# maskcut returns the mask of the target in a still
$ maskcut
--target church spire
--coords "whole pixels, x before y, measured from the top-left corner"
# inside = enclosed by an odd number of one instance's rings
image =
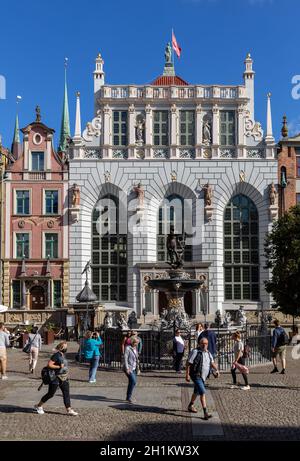
[[[11,151],[15,159],[18,159],[21,153],[22,146],[21,145],[20,138],[19,123],[18,116],[18,112],[16,115],[14,133],[13,140],[11,148]]]
[[[60,140],[58,148],[59,153],[60,152],[65,152],[68,144],[69,143],[70,133],[70,129],[69,110],[68,103],[67,82],[67,66],[68,58],[65,58],[65,74],[64,93],[63,108],[61,125]]]

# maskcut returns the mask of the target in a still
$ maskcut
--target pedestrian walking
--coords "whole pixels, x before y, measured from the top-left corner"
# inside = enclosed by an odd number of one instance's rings
[[[0,325],[0,365],[1,379],[4,380],[8,379],[7,374],[6,376],[7,362],[7,349],[10,345],[9,332],[5,327],[4,323],[1,322]]]
[[[51,369],[55,370],[56,377],[49,385],[47,394],[43,396],[38,404],[34,406],[34,407],[38,414],[44,414],[43,405],[50,399],[54,396],[58,388],[62,390],[64,404],[68,415],[72,416],[76,416],[79,414],[71,408],[70,394],[69,381],[68,377],[69,375],[68,363],[65,355],[67,351],[67,342],[64,341],[59,343],[56,347],[56,352],[51,357],[49,361],[47,366]]]
[[[136,337],[133,337],[131,341],[131,345],[128,345],[125,350],[124,359],[124,371],[128,379],[128,383],[126,399],[128,403],[133,403],[132,394],[137,381],[137,372],[138,354],[137,349],[138,341]]]
[[[198,339],[200,335],[204,330],[203,325],[202,323],[197,323],[195,327],[196,344],[198,344]]]
[[[173,340],[173,344],[174,362],[175,371],[178,373],[182,373],[182,362],[184,354],[185,346],[184,340],[181,336],[181,334],[180,330],[176,330],[175,332],[175,336]]]
[[[210,327],[209,323],[205,323],[204,326],[204,328],[202,332],[200,332],[199,337],[200,339],[205,338],[208,340],[208,350],[212,355],[215,360],[217,353],[217,338],[215,332],[210,329]]]
[[[234,341],[234,351],[233,349],[234,356],[234,360],[232,364],[231,371],[232,376],[233,380],[233,384],[230,387],[231,389],[238,388],[237,381],[236,372],[236,368],[240,371],[243,377],[245,385],[239,388],[242,390],[251,390],[248,381],[248,377],[247,375],[249,371],[245,365],[246,357],[246,353],[244,344],[241,340],[241,332],[237,331],[233,333],[232,338]]]
[[[281,361],[282,369],[281,374],[285,374],[286,364],[286,346],[289,341],[288,337],[285,331],[281,326],[279,320],[275,319],[274,322],[275,328],[273,332],[271,347],[272,355],[272,359],[274,367],[271,373],[279,372],[277,365],[277,361],[278,355]]]
[[[29,358],[29,373],[33,374],[37,363],[39,352],[41,349],[42,344],[42,340],[41,336],[38,332],[38,326],[33,326],[29,335],[28,339],[26,342],[25,347],[29,345],[30,345]]]
[[[213,358],[212,354],[208,350],[208,338],[199,338],[198,347],[192,350],[187,361],[186,374],[186,381],[189,382],[191,378],[195,387],[187,410],[192,413],[196,413],[198,412],[194,404],[198,395],[200,396],[200,400],[204,415],[204,419],[207,420],[213,416],[208,413],[207,409],[205,393],[206,393],[205,382],[209,373],[211,368],[213,368],[215,376],[219,377],[219,372]]]
[[[126,347],[131,345],[131,338],[134,334],[134,332],[133,330],[129,330],[126,334],[124,338],[123,339],[121,346],[122,355],[124,355]]]
[[[101,347],[103,343],[98,332],[87,331],[85,336],[83,348],[84,352],[84,358],[90,363],[89,372],[89,383],[96,383],[96,375],[101,355],[100,351],[100,347]]]

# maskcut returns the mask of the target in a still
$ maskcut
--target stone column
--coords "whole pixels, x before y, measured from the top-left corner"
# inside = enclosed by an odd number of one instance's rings
[[[170,137],[170,158],[176,158],[177,156],[177,147],[179,144],[179,139],[178,141],[179,135],[179,112],[177,107],[174,103],[171,107],[171,116]]]
[[[219,109],[217,105],[214,105],[212,110],[213,116],[212,138],[212,157],[219,157],[219,149],[218,147],[220,143],[219,136]]]
[[[145,124],[145,157],[147,158],[152,157],[151,147],[152,143],[152,109],[150,105],[148,104],[145,108],[146,119]]]
[[[135,149],[135,118],[136,114],[135,111],[135,107],[132,103],[129,107],[128,112],[128,158],[134,158],[135,156],[134,147]]]
[[[202,114],[202,109],[200,104],[196,106],[195,121],[195,136],[196,154],[196,158],[202,157],[201,156],[201,150],[203,125]]]
[[[112,144],[112,125],[111,108],[106,104],[103,109],[103,158],[107,158],[111,157],[110,147]]]
[[[238,147],[238,151],[237,156],[240,158],[245,157],[245,144],[244,125],[244,108],[241,104],[238,108],[238,131],[237,129],[238,137],[237,141]]]

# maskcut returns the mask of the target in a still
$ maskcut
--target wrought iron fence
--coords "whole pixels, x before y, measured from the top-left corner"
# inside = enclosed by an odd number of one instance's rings
[[[140,365],[142,370],[172,369],[174,364],[173,349],[173,344],[174,332],[171,330],[139,330],[138,335],[142,342],[142,350],[139,356]],[[242,341],[250,347],[250,354],[246,364],[251,366],[267,362],[271,360],[271,332],[269,326],[262,330],[259,325],[248,325],[241,331]],[[114,329],[106,329],[100,332],[103,342],[103,348],[100,363],[101,367],[122,368],[123,364],[122,359],[122,342],[127,331],[122,331]],[[217,355],[216,359],[220,370],[225,370],[229,369],[233,360],[233,350],[234,342],[232,339],[232,333],[214,329],[217,339]],[[184,360],[187,359],[188,355],[192,349],[196,347],[197,343],[194,331],[183,331],[181,335],[185,341],[186,347]]]

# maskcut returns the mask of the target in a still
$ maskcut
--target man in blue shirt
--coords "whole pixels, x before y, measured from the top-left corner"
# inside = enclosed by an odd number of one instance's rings
[[[208,350],[214,358],[216,357],[217,353],[217,340],[216,335],[213,331],[209,329],[209,324],[207,323],[204,324],[204,329],[199,336],[198,341],[203,338],[206,338],[208,341]]]
[[[279,355],[282,365],[282,369],[281,374],[285,374],[286,360],[286,346],[288,339],[284,329],[280,325],[279,320],[275,319],[274,322],[275,328],[273,332],[272,343],[271,345],[272,357],[274,368],[271,372],[272,373],[280,372],[277,367],[277,356]]]

